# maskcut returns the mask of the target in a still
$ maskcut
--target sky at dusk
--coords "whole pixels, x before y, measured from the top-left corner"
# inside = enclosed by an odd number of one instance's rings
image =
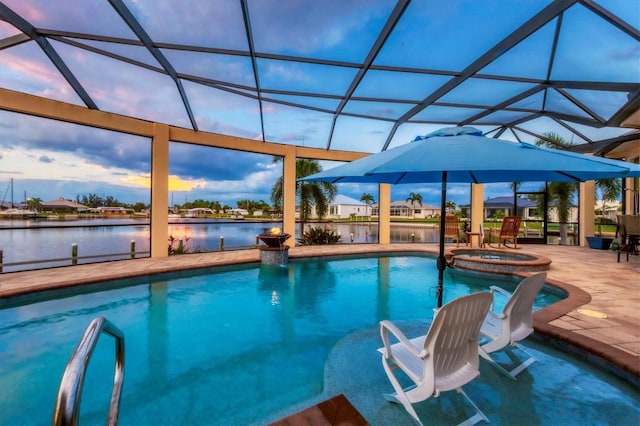
[[[33,196],[45,201],[87,195],[112,196],[123,203],[150,202],[150,140],[136,136],[0,111],[0,200],[20,202]],[[261,87],[275,91],[267,96],[285,102],[298,102],[315,108],[306,110],[267,100],[262,103],[263,128],[256,99],[185,79],[181,80],[199,130],[271,142],[325,148],[329,136],[333,114],[340,98],[292,96],[278,90],[343,95],[359,69],[263,58],[257,59]],[[479,2],[462,0],[448,2],[414,1],[373,63],[440,70],[460,70],[550,2],[543,0],[520,2],[495,0]],[[391,0],[312,2],[249,0],[255,51],[338,61],[362,61],[397,2]],[[176,85],[169,76],[66,43],[51,41],[52,46],[101,110],[188,128],[192,126]],[[271,188],[282,172],[282,165],[266,155],[170,143],[170,202],[180,204],[200,198],[236,207],[236,201],[245,199],[270,201]],[[573,79],[578,69],[584,81],[637,82],[640,71],[640,47],[635,39],[602,23],[592,12],[578,4],[565,13],[563,26],[574,30],[560,33],[558,56],[550,77],[559,80]],[[163,0],[125,0],[125,4],[152,39],[165,43],[247,50],[247,41],[239,1],[198,2],[198,12],[187,2]],[[36,27],[131,39],[137,38],[106,1],[98,0],[11,0],[3,2]],[[32,40],[0,51],[0,87],[79,105],[85,104]],[[351,100],[343,110],[354,115],[338,117],[330,147],[371,153],[380,151],[392,126],[391,120],[411,109],[411,102],[367,102]],[[256,85],[247,56],[163,48],[162,55],[181,73],[223,82],[239,92]],[[363,98],[419,100],[448,80],[446,75],[369,71],[353,94]],[[552,21],[504,56],[504,60],[490,63],[483,73],[544,79],[555,25]],[[444,103],[495,104],[535,84],[475,79],[440,99]],[[566,89],[570,96],[592,107],[605,118],[616,112],[626,93]],[[143,47],[78,38],[80,43],[158,68],[158,61]],[[392,200],[405,200],[411,192],[421,194],[424,204],[440,205],[440,184],[392,186]],[[405,143],[447,125],[406,123],[399,127],[388,147]],[[640,25],[640,2],[608,0],[601,3],[637,29]],[[576,136],[546,117],[522,124],[522,128],[541,133],[551,130],[570,141]],[[424,120],[462,120],[455,109],[436,105],[419,113]],[[370,193],[378,200],[377,185],[339,184],[339,193],[359,200],[363,193]],[[618,136],[629,130],[571,125],[595,140]],[[458,205],[469,203],[469,185],[449,184],[447,198]],[[560,96],[550,95],[544,101],[565,113],[575,113],[575,107]],[[510,194],[508,183],[485,185],[485,198]],[[16,28],[0,19],[0,40],[21,34]],[[534,108],[543,102],[540,94],[520,101],[520,106]],[[451,22],[465,22],[456,33],[446,31]],[[519,138],[532,143],[536,138],[523,132]],[[533,182],[522,189],[537,190],[542,184]],[[381,120],[363,119],[357,114],[370,114]],[[339,163],[321,162],[325,170]],[[518,140],[507,131],[501,138]],[[486,132],[496,126],[475,126]],[[433,41],[425,53],[425,40]],[[616,66],[601,66],[615,60]],[[13,178],[13,195],[8,187]]]
[[[21,142],[19,147],[4,143],[0,155],[0,189],[4,202],[11,199],[10,182],[13,177],[13,196],[16,203],[35,196],[46,202],[60,197],[73,200],[84,195],[112,196],[123,203],[149,202],[150,168],[150,141],[144,138],[0,111],[0,140],[6,141],[20,134]],[[170,200],[177,205],[198,199],[217,201],[235,207],[238,200],[263,200],[270,204],[271,187],[282,173],[282,163],[273,161],[271,156],[171,142],[170,147]],[[411,192],[421,194],[424,204],[440,205],[441,184],[392,185],[392,200],[405,200]],[[359,200],[363,193],[371,193],[377,201],[377,184],[345,184],[337,184],[340,194]],[[448,184],[448,198],[458,205],[469,203],[469,184]],[[508,184],[486,184],[485,197],[509,194]],[[319,162],[326,169],[336,166],[339,162]],[[541,184],[529,184],[530,188],[537,189]]]

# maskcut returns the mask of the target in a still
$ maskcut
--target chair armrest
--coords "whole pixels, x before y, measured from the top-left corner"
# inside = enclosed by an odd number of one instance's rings
[[[380,321],[380,330],[381,336],[386,352],[385,356],[388,360],[392,355],[391,350],[392,346],[389,341],[389,332],[391,332],[398,341],[413,355],[420,358],[423,358],[428,355],[428,352],[422,348],[417,347],[391,322],[387,320]]]
[[[490,289],[491,293],[497,292],[509,298],[511,297],[512,293],[500,287],[496,286],[490,286]]]
[[[490,306],[489,311],[489,312],[493,312],[494,307],[495,303],[495,293],[496,293],[500,294],[508,299],[510,298],[512,294],[506,290],[500,287],[496,286],[490,286],[490,291],[492,295],[493,299]]]
[[[498,314],[490,310],[484,320],[481,326],[480,333],[481,335],[489,337],[493,340],[497,339],[500,334],[501,326],[501,321],[507,316],[503,313]]]
[[[493,311],[488,311],[487,316],[486,318],[485,316],[485,321],[493,318],[494,319],[500,320],[506,317],[507,316],[503,313],[497,313]]]

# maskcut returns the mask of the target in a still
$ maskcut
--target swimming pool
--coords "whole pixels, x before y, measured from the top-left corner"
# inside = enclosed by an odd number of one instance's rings
[[[86,293],[58,292],[54,298],[13,306],[11,300],[1,300],[0,321],[0,376],[0,424],[50,424],[56,392],[64,366],[88,323],[97,316],[105,316],[126,333],[126,370],[119,424],[264,424],[328,396],[339,384],[335,374],[327,375],[328,360],[335,359],[343,343],[364,330],[374,330],[379,319],[406,320],[430,318],[435,303],[434,290],[437,273],[433,257],[391,256],[387,257],[294,260],[287,266],[237,266],[108,283],[106,291],[93,291],[96,286],[85,288]],[[102,336],[89,366],[81,407],[81,422],[89,424],[104,423],[112,383],[113,341]],[[445,302],[465,293],[483,290],[491,283],[513,290],[518,281],[506,276],[495,277],[457,270],[447,270]],[[637,417],[637,393],[615,378],[606,376],[607,396],[614,394],[618,413],[630,410],[621,419]],[[370,354],[376,362],[370,373],[388,387],[374,348]],[[557,293],[540,294],[535,306],[542,307],[559,299]],[[580,373],[588,378],[588,386],[578,383],[571,386],[592,387],[593,373]],[[365,416],[376,425],[376,413],[365,412]],[[369,345],[380,345],[375,331]],[[535,382],[528,387],[553,385]],[[398,419],[409,421],[400,410]],[[494,424],[490,410],[482,407]],[[620,403],[630,399],[632,408]],[[395,408],[385,405],[384,413]]]

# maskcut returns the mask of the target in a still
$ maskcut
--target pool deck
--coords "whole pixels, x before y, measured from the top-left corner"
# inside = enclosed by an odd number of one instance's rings
[[[534,326],[538,335],[551,337],[554,341],[568,343],[567,347],[576,348],[592,357],[595,362],[605,361],[604,365],[613,365],[618,373],[637,384],[640,377],[640,256],[632,255],[627,263],[625,255],[617,263],[617,253],[583,247],[540,245],[523,245],[517,250],[504,250],[543,256],[552,260],[546,281],[569,292],[569,298],[534,313]],[[13,296],[106,280],[215,266],[256,262],[260,261],[259,249],[191,254],[159,259],[148,258],[0,274],[0,298]],[[393,252],[418,252],[436,254],[439,247],[434,244],[345,244],[341,245],[296,247],[289,249],[289,258]],[[447,244],[447,250],[455,248],[455,244]]]

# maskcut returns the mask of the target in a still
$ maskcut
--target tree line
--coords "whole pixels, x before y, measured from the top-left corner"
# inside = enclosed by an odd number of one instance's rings
[[[141,211],[150,208],[150,204],[146,204],[139,201],[132,204],[124,203],[111,196],[102,197],[93,193],[85,195],[76,195],[75,202],[91,208],[106,207],[121,207],[133,209],[135,211]],[[187,201],[182,204],[176,204],[170,207],[176,210],[199,208],[207,208],[216,212],[220,212],[234,208],[227,204],[223,204],[218,201],[212,201],[201,199],[197,199],[193,201]],[[240,208],[245,209],[251,213],[257,210],[261,210],[266,211],[270,210],[270,206],[262,200],[257,201],[253,200],[244,199],[236,201],[236,208]]]
[[[125,203],[112,196],[102,196],[92,193],[82,195],[78,194],[75,197],[74,202],[90,208],[109,207],[120,207],[132,210],[138,212],[146,210],[150,208],[150,204],[144,203],[140,201],[133,203]],[[207,208],[219,213],[233,208],[232,206],[215,201],[211,201],[199,199],[190,202],[188,201],[183,204],[177,204],[171,207],[176,210],[199,208]],[[258,210],[265,212],[273,211],[271,206],[263,200],[254,200],[245,199],[236,201],[236,208],[247,210],[251,214]],[[25,203],[28,209],[36,211],[41,211],[43,207],[43,200],[38,197],[30,197]]]

